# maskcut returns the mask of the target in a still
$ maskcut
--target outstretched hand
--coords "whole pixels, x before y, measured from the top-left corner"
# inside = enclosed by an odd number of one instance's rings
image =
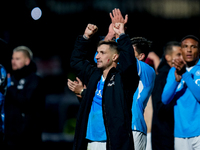
[[[88,24],[85,30],[84,35],[85,37],[89,39],[90,38],[98,31],[98,27],[97,26],[92,24]]]
[[[111,14],[110,12],[110,17],[113,24],[117,23],[121,23],[126,24],[128,21],[128,16],[126,13],[125,18],[125,20],[123,17],[120,10],[115,8],[114,11],[113,9]]]

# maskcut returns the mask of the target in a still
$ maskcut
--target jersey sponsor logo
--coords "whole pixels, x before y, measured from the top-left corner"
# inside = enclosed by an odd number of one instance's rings
[[[194,82],[199,86],[200,86],[200,79],[198,79]]]
[[[115,83],[114,80],[112,83],[108,83],[107,87],[108,86],[112,86],[116,84]]]
[[[114,74],[110,79],[111,82],[112,80],[112,82],[107,84],[107,86],[111,86],[115,85],[115,81],[113,81],[115,76]]]
[[[101,90],[96,91],[98,92],[97,95],[101,97],[102,97],[102,95]]]

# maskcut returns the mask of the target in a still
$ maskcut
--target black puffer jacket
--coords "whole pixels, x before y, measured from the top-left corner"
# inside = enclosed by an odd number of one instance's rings
[[[24,149],[29,147],[33,147],[39,144],[41,140],[42,126],[42,119],[44,108],[45,101],[44,88],[42,81],[40,77],[36,75],[36,65],[32,62],[28,65],[19,70],[13,71],[11,78],[11,85],[12,86],[8,87],[5,101],[5,143],[7,147],[11,149],[15,147]]]
[[[131,43],[129,37],[126,35],[121,35],[118,41],[118,46],[120,50],[120,60],[119,64],[117,68],[112,68],[109,72],[106,79],[104,84],[104,88],[102,98],[102,105],[104,122],[106,130],[107,140],[107,150],[133,150],[134,148],[131,126],[131,110],[133,95],[138,85],[139,79],[137,72],[136,61]],[[86,150],[88,141],[85,139],[86,135],[87,126],[88,118],[92,102],[95,92],[97,84],[103,74],[102,70],[97,68],[93,66],[86,60],[87,51],[91,41],[86,40],[79,35],[75,44],[75,48],[72,53],[71,60],[71,67],[75,69],[78,73],[78,74],[87,86],[86,92],[81,102],[79,110],[77,119],[76,130],[73,150]]]

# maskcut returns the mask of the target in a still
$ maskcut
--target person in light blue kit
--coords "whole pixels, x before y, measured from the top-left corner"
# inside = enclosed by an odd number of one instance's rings
[[[137,59],[137,65],[138,75],[140,78],[139,84],[137,89],[133,96],[132,113],[132,129],[135,149],[140,150],[144,150],[146,149],[147,139],[147,127],[144,118],[143,113],[144,115],[144,110],[146,106],[154,86],[155,77],[156,75],[154,69],[150,66],[144,62],[147,57],[150,50],[151,42],[146,39],[142,37],[136,37],[131,39],[132,44],[135,52],[135,56]]]
[[[173,60],[174,66],[170,70],[168,74],[167,81],[162,94],[162,102],[166,105],[170,103],[174,104],[174,122],[175,122],[174,126],[175,146],[175,150],[200,150],[200,92],[199,94],[200,88],[200,62],[199,58],[200,52],[200,42],[198,38],[192,35],[188,35],[181,40],[181,44],[182,58],[178,58]]]

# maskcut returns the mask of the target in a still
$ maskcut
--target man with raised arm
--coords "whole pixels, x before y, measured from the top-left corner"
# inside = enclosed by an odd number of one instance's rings
[[[115,33],[119,35],[118,44],[113,41],[102,41],[98,44],[97,51],[98,53],[96,57],[97,61],[97,67],[92,66],[85,58],[89,49],[87,49],[91,42],[92,37],[97,30],[97,26],[90,24],[89,23],[83,36],[79,36],[75,44],[75,48],[72,54],[70,64],[84,80],[84,85],[86,83],[87,89],[81,102],[77,118],[76,130],[73,150],[80,150],[133,150],[134,148],[131,126],[131,115],[132,97],[138,85],[139,79],[137,72],[136,60],[134,55],[134,51],[129,38],[124,32],[124,24],[127,20],[127,15],[124,21],[119,9],[114,9],[111,17]],[[120,63],[118,64],[118,59]]]

